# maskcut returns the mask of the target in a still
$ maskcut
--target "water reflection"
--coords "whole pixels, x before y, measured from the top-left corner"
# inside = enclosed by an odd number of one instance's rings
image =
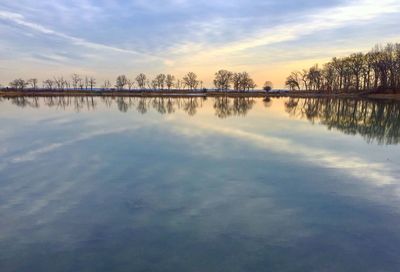
[[[375,141],[380,144],[400,144],[400,103],[392,101],[358,100],[352,99],[316,98],[301,99],[292,97],[284,103],[286,112],[293,117],[310,120],[313,124],[318,123],[326,126],[330,129],[336,129],[346,134],[354,135],[358,134],[364,137],[368,143]],[[219,97],[214,98],[200,97],[173,98],[169,97],[101,97],[100,99],[92,97],[58,97],[27,97],[1,98],[0,101],[9,101],[19,107],[39,108],[43,105],[47,107],[65,110],[73,110],[77,112],[84,110],[96,110],[99,102],[108,108],[116,106],[120,112],[136,111],[141,114],[147,114],[151,109],[163,115],[169,115],[181,110],[190,116],[196,115],[199,109],[203,108],[205,101],[210,100],[215,116],[222,119],[237,116],[244,117],[253,109],[258,99],[243,97],[239,98]],[[274,101],[269,98],[265,98],[261,101],[265,108],[270,108]]]
[[[322,120],[321,116],[310,117],[321,106],[307,100],[282,100],[239,98],[160,98],[21,97],[0,99],[0,241],[0,271],[163,271],[399,271],[400,239],[400,174],[398,166],[400,146],[384,147],[367,143],[361,137],[347,137],[338,132],[327,132],[325,127],[297,119],[309,117],[313,122]],[[364,114],[367,125],[383,126],[378,122],[371,122],[371,114]],[[356,114],[361,109],[371,112],[368,102],[366,107],[357,103]],[[347,112],[356,104],[340,102]],[[286,111],[297,117],[292,119]]]
[[[93,97],[82,97],[84,96],[76,97],[60,97],[62,96],[53,97],[23,97],[3,98],[0,100],[1,102],[5,101],[10,100],[12,104],[22,108],[30,107],[31,108],[38,108],[42,105],[52,108],[62,109],[65,110],[73,108],[75,111],[79,112],[84,109],[91,110],[95,110],[97,105],[96,99]]]
[[[297,116],[301,118],[305,118],[313,123],[318,121],[330,129],[334,128],[344,133],[354,135],[358,134],[362,136],[369,142],[377,141],[380,144],[399,144],[400,138],[400,103],[385,101],[357,100],[351,99],[308,98],[310,99],[290,99],[285,104],[287,112],[293,116]]]
[[[236,98],[232,99],[225,97],[217,97],[216,99],[215,97],[214,107],[216,116],[220,118],[226,118],[233,115],[236,116],[246,116],[247,114],[253,107],[256,102],[254,99],[250,98]]]
[[[102,97],[98,100],[93,97],[75,97],[69,96],[67,97],[57,96],[55,97],[26,97],[4,98],[0,101],[10,100],[12,104],[16,105],[23,108],[27,107],[38,108],[42,105],[49,107],[54,107],[58,109],[72,109],[78,112],[84,109],[91,110],[95,110],[97,105],[97,101],[100,101],[110,109],[115,103],[119,111],[123,112],[127,112],[131,110],[135,110],[142,114],[146,114],[151,108],[161,114],[173,114],[178,110],[182,110],[190,116],[196,115],[198,109],[203,107],[203,102],[210,98],[204,97],[172,98],[170,97]],[[214,102],[215,115],[221,118],[226,118],[232,116],[245,116],[253,107],[256,102],[254,98],[237,98],[220,97],[213,98]]]

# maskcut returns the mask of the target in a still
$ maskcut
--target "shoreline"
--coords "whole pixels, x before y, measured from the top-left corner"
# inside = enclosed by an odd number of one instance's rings
[[[44,97],[67,96],[74,96],[109,97],[162,97],[171,98],[210,97],[253,98],[277,98],[281,97],[296,98],[336,98],[359,99],[371,99],[394,100],[400,101],[400,93],[389,92],[375,93],[377,92],[365,93],[331,93],[321,92],[303,91],[283,92],[269,93],[262,91],[236,92],[234,91],[225,92],[221,91],[210,91],[206,92],[200,91],[69,91],[31,91],[0,91],[0,97],[4,98],[23,97]]]

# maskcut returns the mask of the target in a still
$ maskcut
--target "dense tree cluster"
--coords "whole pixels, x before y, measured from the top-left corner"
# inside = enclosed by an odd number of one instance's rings
[[[400,90],[400,44],[388,44],[384,47],[380,46],[375,46],[369,53],[355,53],[343,58],[334,58],[329,62],[324,64],[322,68],[316,65],[307,70],[293,72],[286,78],[286,86],[292,90],[323,91],[346,91],[391,90]]]
[[[233,87],[233,90],[238,91],[247,91],[251,89],[253,89],[257,86],[254,81],[247,72],[238,73],[234,73],[226,70],[219,70],[215,75],[214,84],[217,89],[220,90],[226,91]]]

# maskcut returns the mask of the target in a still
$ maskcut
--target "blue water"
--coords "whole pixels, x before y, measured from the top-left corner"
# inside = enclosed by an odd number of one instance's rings
[[[311,99],[207,99],[194,97],[185,99],[140,98],[36,98],[0,99],[0,271],[236,271],[400,271],[400,104],[391,102]]]

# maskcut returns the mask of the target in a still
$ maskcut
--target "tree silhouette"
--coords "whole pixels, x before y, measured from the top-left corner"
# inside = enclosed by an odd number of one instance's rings
[[[347,57],[339,58],[335,57],[329,62],[323,65],[322,69],[315,65],[309,69],[299,72],[295,72],[288,76],[286,80],[286,86],[293,90],[298,89],[317,91],[339,91],[348,92],[389,90],[396,91],[400,91],[400,44],[393,44],[389,43],[385,47],[379,46],[375,46],[369,53],[354,53]]]
[[[193,90],[197,89],[198,85],[199,85],[199,81],[196,74],[192,72],[189,72],[183,79],[184,84],[191,90]]]
[[[126,76],[125,75],[121,75],[119,76],[118,76],[116,80],[116,84],[115,87],[119,90],[123,90],[128,83],[128,80]]]

